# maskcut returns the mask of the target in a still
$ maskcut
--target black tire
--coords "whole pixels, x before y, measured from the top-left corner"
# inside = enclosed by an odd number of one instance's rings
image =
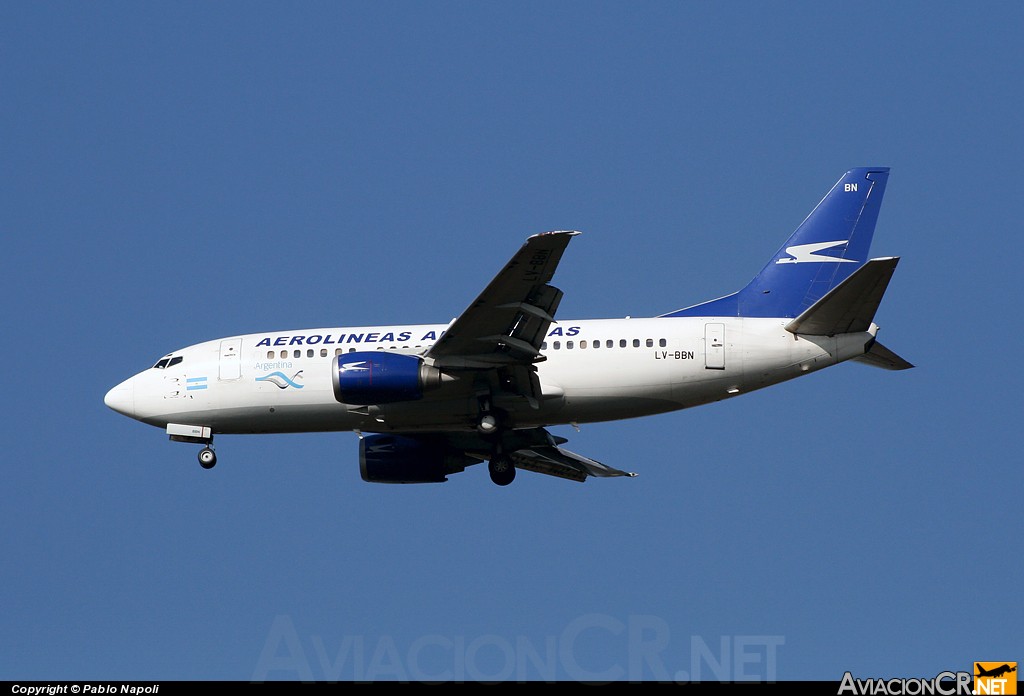
[[[516,468],[511,458],[504,456],[497,456],[490,460],[488,467],[492,482],[500,486],[507,486],[514,480],[516,473]]]
[[[217,463],[215,451],[209,448],[205,448],[199,452],[198,457],[200,464],[204,469],[212,469]]]

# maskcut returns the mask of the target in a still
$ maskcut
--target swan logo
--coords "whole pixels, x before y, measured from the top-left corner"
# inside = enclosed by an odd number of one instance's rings
[[[854,260],[830,256],[817,255],[819,251],[847,244],[850,240],[840,240],[836,241],[823,242],[791,246],[785,249],[785,253],[791,257],[777,259],[776,264],[791,263],[825,262],[840,263],[857,263]]]
[[[299,370],[290,378],[280,371],[276,371],[260,377],[255,378],[257,382],[268,382],[283,390],[292,387],[298,389],[302,389],[304,385],[297,382],[296,380],[301,380],[303,375],[303,370]]]

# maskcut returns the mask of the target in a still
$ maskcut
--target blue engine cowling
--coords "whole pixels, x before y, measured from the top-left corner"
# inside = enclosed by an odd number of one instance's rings
[[[444,443],[409,437],[386,434],[363,436],[360,441],[360,471],[362,479],[367,482],[388,483],[426,483],[447,481],[446,474],[459,472],[475,461],[460,452],[447,447]]]
[[[354,405],[368,405],[421,399],[424,391],[441,385],[442,376],[439,370],[426,364],[417,356],[376,351],[372,352],[348,352],[335,357],[333,367],[333,384],[335,397],[339,402]]]

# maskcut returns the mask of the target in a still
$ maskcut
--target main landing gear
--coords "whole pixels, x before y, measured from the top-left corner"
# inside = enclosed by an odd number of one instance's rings
[[[483,397],[479,400],[481,412],[477,424],[477,430],[487,440],[492,441],[492,453],[489,461],[488,468],[491,480],[497,485],[506,486],[512,483],[516,475],[516,468],[512,459],[504,450],[502,441],[504,413],[491,411],[489,398]]]
[[[510,484],[514,480],[516,473],[516,468],[512,459],[510,456],[500,453],[496,450],[489,462],[488,467],[489,472],[492,482],[500,486],[505,486]]]

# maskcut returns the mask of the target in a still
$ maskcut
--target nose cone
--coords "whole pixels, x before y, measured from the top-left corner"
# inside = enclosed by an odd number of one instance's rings
[[[134,378],[130,378],[108,391],[104,398],[104,402],[108,407],[117,412],[130,417],[135,417],[135,411]]]

